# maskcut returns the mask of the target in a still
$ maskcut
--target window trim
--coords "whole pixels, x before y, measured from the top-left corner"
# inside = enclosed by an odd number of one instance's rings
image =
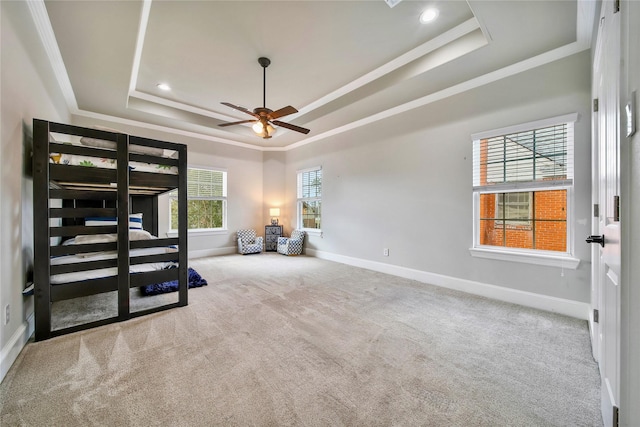
[[[227,203],[228,197],[228,172],[226,168],[222,168],[209,166],[195,165],[188,165],[186,170],[193,169],[207,170],[223,173],[223,192],[224,196],[210,198],[196,197],[189,198],[187,195],[187,201],[196,199],[207,200],[221,200],[223,203],[223,222],[222,227],[212,228],[207,228],[187,229],[187,234],[201,236],[212,235],[228,234],[227,219],[228,221]],[[172,200],[176,200],[177,198],[174,194],[176,190],[169,192],[168,203],[169,203],[168,216],[168,220],[169,228],[166,234],[169,237],[176,237],[178,234],[178,230],[171,227],[171,210],[170,205]]]
[[[322,228],[309,228],[303,227],[302,214],[302,203],[305,201],[319,201],[322,205],[322,196],[318,197],[313,197],[303,198],[301,190],[302,188],[302,175],[307,172],[316,171],[323,171],[322,165],[303,169],[296,171],[296,217],[297,215],[296,222],[297,228],[304,231],[309,235],[322,236]],[[320,216],[322,226],[322,209]],[[323,186],[324,183],[320,184]]]
[[[484,246],[480,248],[468,248],[472,257],[516,262],[555,267],[574,270],[578,268],[581,260],[571,255],[539,250],[535,253],[527,250],[519,250],[516,248],[506,248],[506,251],[500,247]]]
[[[564,180],[542,182],[517,182],[496,184],[488,186],[472,186],[473,208],[473,242],[469,252],[474,257],[526,263],[572,269],[577,269],[581,259],[574,257],[574,238],[575,222],[573,211],[575,207],[574,194],[574,182],[573,175]],[[485,245],[480,245],[480,194],[490,194],[527,191],[532,192],[551,191],[554,190],[567,190],[566,235],[566,252],[549,251],[538,249],[527,249]],[[475,147],[477,141],[494,137],[548,127],[565,123],[571,126],[571,142],[568,148],[568,162],[571,162],[570,168],[574,172],[575,124],[579,118],[577,112],[564,115],[473,134],[471,136],[474,146],[473,161],[475,165],[476,157]],[[475,168],[473,174],[475,180]]]

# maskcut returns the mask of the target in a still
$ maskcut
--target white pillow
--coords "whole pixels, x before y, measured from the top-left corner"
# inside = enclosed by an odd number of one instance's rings
[[[98,139],[87,137],[82,137],[80,140],[81,144],[98,148],[117,150],[117,143],[113,141]],[[163,157],[164,153],[164,149],[153,147],[131,144],[128,150],[133,153],[150,155]],[[104,131],[123,134],[122,131],[98,125],[94,125],[93,128]]]
[[[76,236],[73,240],[73,244],[87,244],[100,243],[117,242],[117,234],[97,234],[95,235],[80,235]]]
[[[158,238],[145,230],[140,229],[138,230],[134,229],[130,229],[129,232],[129,237],[130,241],[143,240],[150,240]]]
[[[143,214],[141,213],[137,213],[133,214],[129,214],[129,228],[132,229],[143,230],[143,225],[142,220]]]
[[[81,244],[104,243],[113,242],[117,241],[117,234],[98,234],[94,235],[80,235],[76,236],[73,240],[73,244]],[[129,241],[140,240],[151,240],[157,238],[145,230],[129,230]]]
[[[81,144],[98,148],[117,150],[117,142],[113,141],[98,139],[87,137],[81,137],[80,140]],[[124,132],[114,129],[98,125],[94,125],[93,128],[99,130],[111,132],[116,133],[123,134]]]
[[[79,139],[82,145],[98,148],[116,150],[117,146],[117,142],[113,141],[84,137]],[[132,144],[129,147],[129,152],[137,154],[150,155],[159,157],[163,157],[164,149],[160,148]]]
[[[117,226],[117,218],[113,217],[90,217],[85,219],[85,226]],[[143,229],[142,219],[143,213],[137,213],[135,214],[129,214],[129,229]]]

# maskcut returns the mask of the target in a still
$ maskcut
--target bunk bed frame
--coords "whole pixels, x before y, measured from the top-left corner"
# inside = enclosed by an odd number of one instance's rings
[[[185,145],[34,119],[33,124],[33,184],[35,337],[37,341],[81,330],[121,321],[159,311],[187,305],[187,150]],[[58,329],[52,329],[52,304],[61,301],[105,293],[117,291],[117,316],[110,317]],[[130,240],[129,221],[132,205],[138,213],[142,210],[149,213],[144,219],[144,228],[157,236],[157,196],[178,188],[178,237],[147,240]],[[130,288],[173,280],[178,280],[178,301],[132,312],[130,304]],[[61,153],[115,160],[116,169],[57,164],[50,160],[52,155]],[[117,268],[117,275],[56,284],[51,283],[51,277],[57,274],[95,270],[103,268]],[[52,133],[116,142],[116,150],[69,144],[62,144],[51,140]],[[88,254],[102,251],[116,251],[116,257],[112,259],[52,265],[52,257]],[[97,235],[107,233],[117,234],[117,242],[65,245],[55,242],[79,235]],[[130,265],[161,262],[177,261],[179,265],[175,268],[130,274]],[[178,174],[160,173],[137,171],[129,166],[129,161],[177,168]],[[131,257],[130,250],[141,248],[164,248],[178,245],[178,252]],[[178,154],[171,157],[143,154],[129,151],[132,145],[171,151]],[[117,217],[117,225],[97,226],[85,226],[85,217]]]

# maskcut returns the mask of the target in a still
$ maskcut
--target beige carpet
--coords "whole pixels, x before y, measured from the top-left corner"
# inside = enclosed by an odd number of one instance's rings
[[[591,357],[587,323],[576,319],[476,297],[404,279],[308,257],[285,257],[273,253],[247,256],[233,255],[191,261],[191,265],[207,279],[210,286],[189,290],[189,306],[38,343],[28,344],[0,386],[0,425],[5,426],[210,426],[286,426],[600,426],[598,368]]]

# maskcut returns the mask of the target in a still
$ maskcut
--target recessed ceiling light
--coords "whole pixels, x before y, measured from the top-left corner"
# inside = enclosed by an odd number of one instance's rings
[[[439,13],[438,9],[432,8],[428,9],[427,9],[421,14],[420,18],[420,22],[423,23],[428,23],[433,21],[438,17]]]
[[[171,88],[168,84],[164,83],[158,83],[157,86],[160,89],[164,91],[170,91],[171,89]]]

